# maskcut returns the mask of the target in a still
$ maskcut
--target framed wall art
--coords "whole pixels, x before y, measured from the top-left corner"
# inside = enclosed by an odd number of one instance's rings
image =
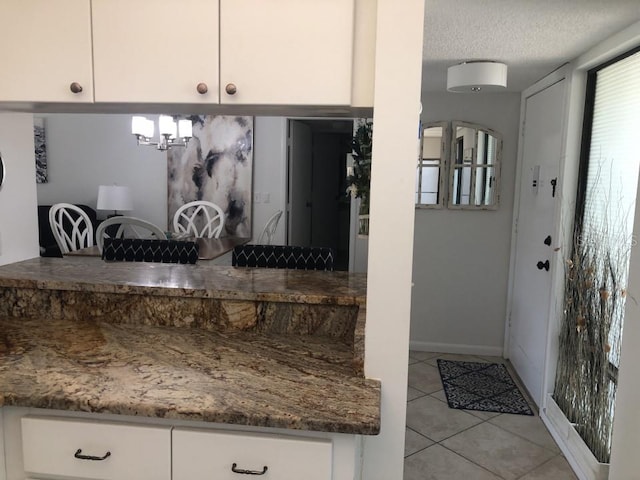
[[[34,117],[34,141],[35,153],[36,175],[36,183],[48,183],[46,142],[45,129],[45,123],[44,118],[38,117]]]
[[[197,200],[207,200],[220,206],[225,216],[225,224],[221,237],[251,237],[253,149],[253,117],[241,116],[232,116],[208,115],[206,116],[190,116],[193,126],[193,136],[186,147],[174,147],[168,150],[168,225],[172,224],[174,214],[178,208],[186,203]]]

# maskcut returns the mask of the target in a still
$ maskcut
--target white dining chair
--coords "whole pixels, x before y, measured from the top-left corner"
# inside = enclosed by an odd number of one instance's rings
[[[60,251],[64,254],[84,248],[92,246],[94,237],[93,230],[93,226],[89,217],[82,209],[72,204],[66,203],[58,203],[51,206],[49,213],[49,221],[52,232]]]
[[[159,227],[152,223],[136,217],[126,216],[115,216],[107,219],[100,223],[96,230],[96,242],[100,252],[102,253],[105,237],[110,238],[151,238],[163,240],[167,239],[166,235]],[[107,227],[119,225],[114,234],[109,235],[106,232]]]
[[[175,233],[179,235],[190,235],[200,238],[219,238],[224,226],[225,220],[224,212],[220,206],[208,201],[201,200],[187,203],[178,208],[175,213],[173,219],[173,228]]]
[[[271,245],[280,219],[284,211],[279,210],[269,218],[264,227],[258,239],[257,244]]]

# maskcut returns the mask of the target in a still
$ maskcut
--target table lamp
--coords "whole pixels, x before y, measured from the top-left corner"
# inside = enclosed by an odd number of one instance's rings
[[[118,210],[123,211],[131,211],[133,208],[133,202],[130,188],[126,186],[110,185],[101,185],[98,192],[97,205],[97,210],[113,210],[114,212],[113,216],[118,215]]]

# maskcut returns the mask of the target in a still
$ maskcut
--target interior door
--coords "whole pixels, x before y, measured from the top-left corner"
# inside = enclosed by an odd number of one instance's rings
[[[311,216],[312,198],[312,130],[307,124],[297,120],[289,120],[288,145],[288,244],[298,246],[311,246],[311,230],[312,220]]]
[[[559,198],[556,186],[562,149],[562,115],[558,114],[558,107],[563,105],[564,100],[565,80],[561,80],[526,99],[522,141],[522,160],[519,209],[517,220],[516,246],[508,346],[508,355],[515,369],[537,405],[542,405],[551,287],[551,275],[549,268],[554,248],[559,243],[553,238],[555,205]]]

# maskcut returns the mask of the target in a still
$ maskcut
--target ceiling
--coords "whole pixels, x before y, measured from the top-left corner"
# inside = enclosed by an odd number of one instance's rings
[[[469,60],[490,60],[503,62],[508,65],[507,91],[520,92],[562,65],[574,59],[611,35],[640,20],[640,0],[425,0],[425,14],[422,91],[446,91],[446,73],[449,66]]]

